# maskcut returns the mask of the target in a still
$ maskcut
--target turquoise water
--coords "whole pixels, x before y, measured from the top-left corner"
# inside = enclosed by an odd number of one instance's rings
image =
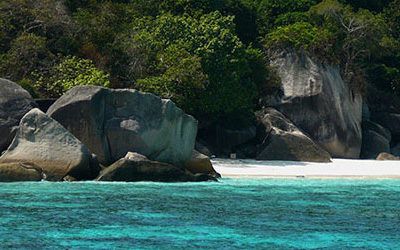
[[[217,183],[183,184],[129,183],[22,183],[0,184],[0,240],[1,248],[50,249],[58,248],[67,249],[124,249],[129,248],[152,249],[186,249],[190,248],[229,249],[344,249],[400,249],[400,181],[396,180],[266,180],[228,179]]]

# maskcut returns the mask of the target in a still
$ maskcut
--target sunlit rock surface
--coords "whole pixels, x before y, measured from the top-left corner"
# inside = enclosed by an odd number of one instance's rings
[[[197,121],[191,116],[186,114],[170,100],[162,99],[152,94],[139,92],[135,90],[127,89],[114,90],[95,86],[86,86],[82,87],[76,87],[69,91],[52,105],[48,111],[49,115],[59,122],[87,146],[93,153],[97,155],[100,162],[105,165],[111,164],[125,156],[127,152],[136,152],[146,156],[151,160],[163,162],[183,167],[186,162],[191,159],[197,132]]]
[[[61,125],[38,109],[33,109],[22,118],[16,135],[12,143],[5,153],[0,158],[0,164],[5,163],[0,166],[5,167],[0,173],[6,168],[10,169],[10,165],[4,165],[7,163],[19,163],[20,167],[16,166],[12,167],[17,179],[19,173],[22,175],[20,181],[26,180],[26,172],[36,171],[43,175],[43,179],[51,181],[61,181],[65,176],[70,176],[77,180],[86,180],[95,178],[99,171],[99,167],[96,163],[87,147],[83,144]],[[30,169],[33,171],[26,171]]]
[[[299,54],[292,52],[287,52],[279,55],[271,63],[276,69],[282,81],[283,96],[270,103],[285,115],[297,126],[310,135],[312,139],[318,143],[334,157],[349,158],[358,158],[360,154],[362,139],[362,131],[361,127],[362,117],[362,98],[361,94],[352,91],[343,80],[340,74],[338,67],[320,64],[303,53]]]
[[[21,87],[17,84],[8,80],[0,78],[0,153],[6,149],[12,141],[21,118],[29,111],[36,106],[34,101],[28,92]]]

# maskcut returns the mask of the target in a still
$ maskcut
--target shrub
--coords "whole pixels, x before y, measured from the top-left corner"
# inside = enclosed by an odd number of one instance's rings
[[[265,40],[266,47],[270,49],[277,49],[294,48],[297,50],[303,50],[311,52],[318,55],[328,54],[331,45],[332,35],[328,30],[315,26],[307,22],[299,22],[285,26],[282,26],[277,28],[272,32],[268,34]]]
[[[58,97],[70,89],[76,86],[89,85],[95,85],[109,87],[109,75],[95,67],[92,61],[78,58],[76,57],[67,57],[49,71],[45,74],[41,73],[36,74],[37,79],[34,86],[48,97]]]

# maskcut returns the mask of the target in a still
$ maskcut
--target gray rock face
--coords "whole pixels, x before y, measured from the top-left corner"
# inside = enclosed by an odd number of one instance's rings
[[[290,119],[297,126],[308,134],[317,143],[330,153],[333,157],[350,158],[358,158],[360,154],[362,139],[362,132],[361,128],[362,116],[362,106],[363,104],[361,94],[353,92],[343,80],[337,67],[327,66],[318,63],[303,53],[299,55],[293,52],[280,54],[271,64],[276,67],[278,73],[282,81],[283,96],[280,97],[280,101],[272,104],[267,104],[275,107]]]
[[[213,166],[209,157],[195,150],[193,150],[192,157],[190,161],[186,163],[185,168],[185,169],[190,171],[193,174],[205,174],[213,176],[217,178],[219,178],[222,176],[218,173],[217,173]]]
[[[197,122],[193,117],[186,114],[171,101],[162,99],[154,95],[133,90],[115,90],[94,86],[75,87],[62,97],[49,109],[48,114],[59,122],[87,146],[91,151],[97,155],[100,162],[104,165],[108,165],[124,157],[127,152],[137,152],[153,160],[169,163],[183,167],[185,162],[190,160],[197,132]]]
[[[129,152],[125,157],[119,160],[109,167],[102,171],[96,181],[116,181],[131,182],[146,181],[169,182],[203,181],[212,180],[213,178],[207,175],[194,175],[182,169],[166,163],[151,161],[144,156],[136,153]]]
[[[382,153],[378,155],[377,160],[384,161],[400,161],[400,157],[397,157],[388,153]]]
[[[0,182],[10,182],[33,181],[40,181],[45,177],[42,172],[41,169],[38,169],[34,166],[28,165],[30,164],[18,163],[6,163],[4,164],[0,164]]]
[[[296,161],[319,162],[330,162],[331,158],[328,152],[322,149],[285,117],[275,109],[269,108],[257,113],[258,121],[265,127],[265,133],[262,139],[261,137],[262,142],[261,149],[257,157],[258,160],[281,160]]]
[[[363,141],[361,154],[361,158],[366,159],[375,159],[379,154],[383,152],[390,153],[390,149],[391,133],[385,128],[373,122],[369,121],[364,121],[362,126],[363,130]]]
[[[376,113],[372,115],[372,119],[376,122],[387,128],[395,138],[400,138],[400,114],[392,113]]]
[[[391,149],[391,153],[396,156],[399,157],[400,157],[400,143],[398,144]]]
[[[24,116],[21,120],[18,131],[11,145],[0,159],[0,163],[17,163],[25,165],[32,166],[37,170],[44,174],[46,180],[53,181],[60,181],[68,175],[78,180],[95,178],[99,170],[98,164],[93,162],[92,155],[86,147],[68,131],[56,121],[46,115],[38,109],[33,109]]]
[[[36,106],[30,94],[17,84],[8,80],[0,78],[0,153],[7,149],[13,138],[15,134],[16,130],[21,118],[29,111]]]
[[[197,141],[196,140],[195,146],[195,150],[196,150],[202,154],[207,156],[210,157],[213,155],[210,149],[201,142]]]
[[[361,158],[366,159],[376,159],[376,158],[380,153],[384,152],[389,153],[391,152],[390,147],[390,143],[385,137],[378,133],[374,131],[370,130],[367,130],[363,132],[363,136],[364,134]]]
[[[392,139],[391,133],[389,130],[382,126],[374,122],[368,120],[364,120],[366,121],[363,121],[362,126],[363,131],[368,130],[374,131],[382,136],[387,140],[390,142]]]

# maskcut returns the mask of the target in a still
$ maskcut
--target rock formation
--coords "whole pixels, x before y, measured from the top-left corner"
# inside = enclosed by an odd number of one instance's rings
[[[380,124],[384,127],[388,129],[392,135],[392,136],[395,140],[400,141],[400,114],[394,113],[384,112],[380,112],[378,113],[374,113],[372,116],[373,121],[374,121]]]
[[[399,157],[400,157],[400,143],[391,148],[391,153],[396,156]]]
[[[379,154],[383,152],[390,153],[391,151],[390,146],[391,138],[391,134],[388,130],[376,123],[369,121],[364,121],[362,126],[363,130],[363,140],[362,147],[361,158],[366,159],[375,159]]]
[[[33,181],[40,181],[45,178],[44,174],[41,169],[39,169],[36,167],[29,164],[23,163],[3,163],[1,164],[0,165],[0,182],[10,182]]]
[[[264,126],[264,136],[260,135],[262,142],[257,158],[259,160],[282,160],[316,162],[330,162],[331,158],[328,152],[322,149],[285,117],[280,113],[274,109],[270,108],[267,108],[257,113],[258,122]]]
[[[362,98],[360,94],[350,89],[348,85],[343,81],[338,67],[321,64],[312,59],[304,53],[285,52],[276,57],[271,63],[276,69],[282,81],[283,96],[276,98],[266,97],[266,100],[275,100],[264,104],[268,106],[274,106],[292,121],[298,127],[304,131],[317,143],[330,153],[333,157],[348,158],[359,158],[361,149],[362,135],[361,123],[362,119]]]
[[[222,176],[218,173],[216,171],[213,167],[211,161],[209,157],[203,154],[202,154],[195,150],[193,150],[192,157],[190,161],[186,163],[185,168],[194,174],[206,174],[211,175],[217,178],[221,177]]]
[[[99,171],[99,167],[93,159],[92,155],[88,149],[83,144],[61,125],[38,109],[32,109],[21,119],[19,128],[13,141],[5,153],[0,158],[1,167],[0,174],[13,172],[16,175],[22,175],[14,178],[20,180],[24,180],[32,178],[24,176],[34,176],[33,179],[36,179],[37,175],[34,171],[39,172],[45,180],[54,181],[61,181],[65,177],[70,176],[77,180],[83,180],[92,179],[96,177]],[[32,171],[27,170],[32,168]]]
[[[397,157],[391,154],[387,153],[382,153],[378,155],[377,160],[384,161],[400,161],[400,157]]]
[[[137,152],[153,160],[172,164],[183,167],[186,162],[190,160],[195,141],[197,130],[197,122],[193,117],[186,114],[171,101],[162,99],[152,94],[144,93],[134,90],[115,90],[94,86],[86,86],[82,87],[76,87],[69,91],[52,105],[47,114],[59,122],[87,146],[96,155],[102,164],[108,165],[120,159],[128,152]]]
[[[5,79],[0,78],[0,153],[7,149],[13,138],[15,134],[16,130],[21,118],[28,112],[36,106],[36,105],[29,93],[17,84],[12,82]]]
[[[182,169],[169,164],[149,160],[145,156],[135,153],[129,152],[125,157],[119,160],[109,167],[102,171],[96,181],[122,181],[127,182],[148,181],[171,182],[203,181],[212,180],[216,180],[212,177],[204,174],[194,175]]]

